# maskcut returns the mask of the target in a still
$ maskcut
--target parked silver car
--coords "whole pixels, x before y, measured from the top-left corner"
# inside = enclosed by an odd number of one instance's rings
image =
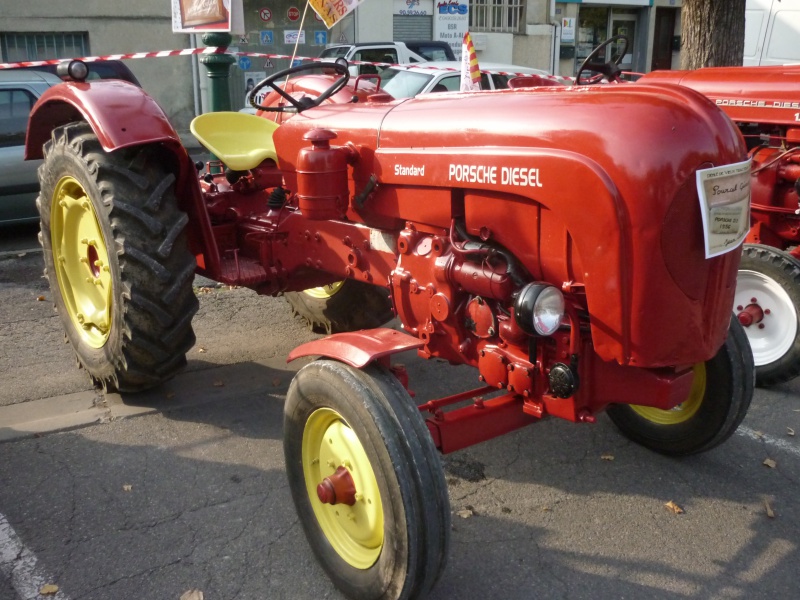
[[[460,90],[461,61],[439,61],[387,68],[381,74],[381,89],[397,99],[411,97],[424,93],[434,93]],[[537,75],[547,78],[551,77],[546,71],[514,65],[491,63],[480,63],[482,90],[504,89],[508,88],[508,80],[520,75]]]
[[[39,216],[34,203],[40,187],[36,172],[41,161],[24,161],[24,146],[29,114],[33,105],[46,89],[61,82],[61,78],[46,72],[23,70],[0,70],[0,224],[8,224],[37,221]]]
[[[0,225],[38,221],[39,216],[35,206],[35,201],[39,188],[37,169],[42,160],[24,161],[24,147],[29,115],[35,102],[48,88],[62,82],[61,78],[54,74],[56,65],[46,65],[35,69],[27,68],[0,70]],[[125,64],[118,61],[96,61],[87,64],[89,74],[87,79],[122,79],[140,85]]]

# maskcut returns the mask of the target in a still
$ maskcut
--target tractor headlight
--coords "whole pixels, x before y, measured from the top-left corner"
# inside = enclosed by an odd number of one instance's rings
[[[515,303],[515,318],[520,327],[528,333],[536,335],[547,336],[552,335],[560,326],[565,310],[565,302],[562,292],[557,288],[551,285],[542,283],[532,283],[523,287],[519,294]]]
[[[88,76],[89,72],[88,67],[83,61],[77,60],[67,60],[60,62],[57,66],[56,71],[58,76],[63,78],[68,77],[73,80],[83,82]]]

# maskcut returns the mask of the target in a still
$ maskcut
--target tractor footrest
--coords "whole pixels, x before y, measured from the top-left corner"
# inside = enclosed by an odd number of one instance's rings
[[[222,259],[221,264],[221,271],[220,282],[230,285],[239,285],[247,287],[264,282],[268,279],[268,274],[264,267],[255,260],[251,258],[235,256],[227,256]]]

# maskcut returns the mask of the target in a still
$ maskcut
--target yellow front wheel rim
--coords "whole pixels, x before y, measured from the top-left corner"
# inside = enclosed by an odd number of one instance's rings
[[[83,186],[73,177],[65,176],[57,184],[52,196],[50,225],[52,254],[60,291],[69,317],[82,340],[91,347],[100,348],[107,342],[111,326],[113,289],[107,248],[93,204]]]
[[[357,569],[366,569],[372,566],[381,554],[384,538],[384,522],[381,498],[376,477],[365,451],[356,434],[338,412],[329,408],[319,408],[312,413],[305,424],[302,446],[303,473],[311,506],[322,531],[334,549],[343,560]],[[355,485],[355,503],[351,506],[341,503],[333,505],[321,502],[317,493],[318,484],[331,475],[342,465],[347,469]]]
[[[340,290],[344,283],[344,280],[336,282],[326,285],[307,289],[302,292],[316,299],[327,299],[333,296]]]
[[[693,368],[694,378],[687,400],[669,410],[664,410],[652,407],[636,405],[631,405],[632,410],[645,419],[655,424],[669,426],[683,423],[691,419],[697,412],[702,404],[706,391],[707,379],[705,363],[698,363]]]

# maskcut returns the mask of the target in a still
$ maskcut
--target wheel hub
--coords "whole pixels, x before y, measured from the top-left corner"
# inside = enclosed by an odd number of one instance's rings
[[[340,466],[333,475],[326,477],[317,487],[317,495],[320,501],[324,504],[336,505],[341,503],[350,506],[354,505],[356,501],[356,491],[355,484],[352,477],[346,467]]]
[[[319,408],[310,415],[304,428],[302,458],[306,488],[312,508],[322,531],[341,558],[355,568],[366,569],[373,565],[380,555],[384,540],[384,524],[381,497],[377,481],[365,449],[353,430],[338,412],[329,408]]]
[[[798,331],[798,317],[793,303],[787,292],[777,281],[762,273],[750,270],[739,270],[737,277],[734,308],[736,316],[745,329],[753,354],[755,365],[760,366],[772,363],[783,357],[793,344]]]
[[[85,343],[94,348],[101,348],[107,340],[110,331],[112,311],[112,282],[107,249],[94,207],[83,186],[73,177],[64,177],[56,185],[51,205],[51,243],[54,263],[61,295],[71,320]]]

